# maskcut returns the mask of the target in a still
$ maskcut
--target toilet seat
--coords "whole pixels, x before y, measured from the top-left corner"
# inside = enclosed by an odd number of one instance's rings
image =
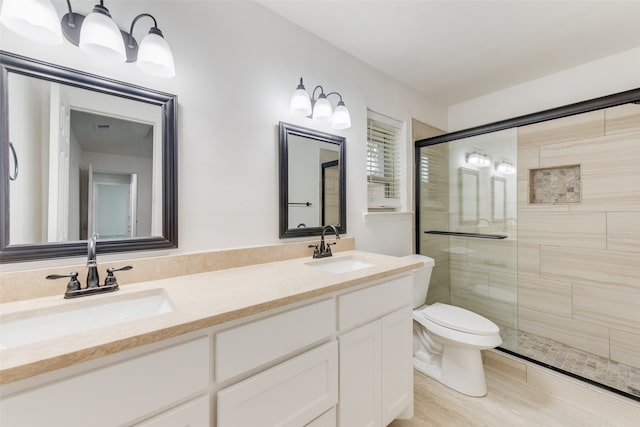
[[[482,316],[463,308],[441,303],[436,303],[419,310],[423,316],[432,322],[444,327],[458,331],[476,335],[494,335],[499,334],[499,328],[496,324]]]

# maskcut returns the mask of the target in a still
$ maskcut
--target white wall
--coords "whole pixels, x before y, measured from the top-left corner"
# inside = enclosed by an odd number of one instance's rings
[[[134,64],[111,64],[92,59],[67,42],[53,47],[38,45],[0,28],[0,49],[123,81],[172,93],[178,95],[179,193],[179,250],[152,253],[188,252],[261,245],[291,241],[278,239],[278,155],[277,125],[280,120],[346,137],[348,219],[347,224],[348,234],[356,237],[357,248],[401,255],[411,252],[411,215],[403,215],[400,219],[364,224],[363,215],[367,208],[366,177],[366,112],[367,108],[409,123],[412,117],[441,128],[446,128],[446,110],[435,105],[403,85],[253,2],[153,1],[111,2],[106,5],[121,28],[126,28],[138,13],[149,12],[154,15],[174,53],[177,77],[170,79],[159,79],[143,74]],[[352,127],[345,131],[336,131],[305,118],[294,118],[288,114],[289,99],[302,75],[308,90],[320,83],[330,91],[339,91],[352,115]],[[86,14],[96,1],[72,1],[74,11]],[[65,2],[54,1],[60,17],[67,7]],[[108,259],[122,259],[143,254],[110,255]],[[33,268],[37,263],[8,266],[12,269]],[[139,39],[147,30],[137,27],[134,34]]]
[[[448,114],[448,131],[455,131],[541,111],[629,90],[640,88],[640,47],[617,54],[521,84],[516,86],[467,101],[450,107]]]

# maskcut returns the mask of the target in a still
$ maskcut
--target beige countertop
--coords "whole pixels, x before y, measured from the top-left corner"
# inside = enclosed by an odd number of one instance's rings
[[[412,260],[358,251],[348,251],[335,254],[331,259],[354,258],[375,265],[346,273],[331,273],[306,264],[320,261],[308,257],[145,282],[123,286],[119,292],[65,300],[59,296],[6,303],[0,305],[0,315],[4,321],[21,316],[25,312],[60,310],[63,306],[102,304],[107,300],[124,299],[135,293],[151,293],[161,288],[171,300],[173,311],[155,316],[6,349],[0,351],[0,384],[7,384],[58,369],[216,325],[361,284],[411,270],[421,265]]]

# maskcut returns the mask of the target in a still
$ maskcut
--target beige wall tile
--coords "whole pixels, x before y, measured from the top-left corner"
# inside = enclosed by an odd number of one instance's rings
[[[518,306],[563,317],[572,318],[572,288],[571,283],[539,277],[539,276],[520,273],[518,277],[517,289],[518,293]]]
[[[609,357],[609,329],[606,327],[592,324],[587,322],[570,319],[522,307],[518,308],[518,325],[520,330],[551,339],[579,349],[605,357]]]
[[[632,252],[640,252],[640,211],[634,212],[607,212],[607,246],[610,250]]]
[[[636,333],[632,333],[615,329],[611,329],[610,332],[611,358],[619,362],[638,368],[640,368],[640,334]]]
[[[482,293],[484,289],[474,288],[476,289],[457,289],[453,288],[451,294],[451,301],[453,305],[460,306],[481,315],[494,322],[499,326],[516,327],[516,309],[514,305],[505,303],[500,300],[484,296]]]
[[[568,280],[582,283],[599,285],[604,284],[617,284],[622,289],[626,288],[634,290],[640,289],[640,253],[620,252],[601,250],[577,249],[548,246],[541,246],[540,265],[542,275],[550,275],[559,280]]]
[[[606,213],[564,213],[546,212],[542,213],[520,212],[518,216],[518,231],[519,241],[548,245],[582,248],[598,248],[605,249],[607,245]]]
[[[581,320],[627,331],[640,331],[640,291],[640,287],[635,290],[624,290],[602,286],[593,286],[573,283],[573,318],[577,320]]]
[[[570,211],[640,211],[640,167],[632,169],[613,171],[609,173],[588,174],[584,174],[582,180],[583,186],[582,203],[578,204],[570,205]]]
[[[592,174],[605,172],[609,173],[621,169],[632,169],[637,166],[640,155],[640,148],[637,143],[640,139],[640,131],[631,133],[619,134],[589,139],[581,139],[546,145],[540,148],[540,167],[548,167],[581,164],[583,174]]]
[[[470,253],[468,257],[468,263],[469,267],[479,270],[483,269],[501,272],[515,272],[517,264],[517,241],[509,239],[500,240],[484,239],[469,239],[468,246]]]
[[[548,121],[530,125],[524,126],[518,128],[518,148],[530,148],[569,140],[590,138],[604,135],[604,111],[600,110]]]
[[[539,275],[540,271],[540,246],[535,243],[525,242],[519,239],[518,244],[518,267],[517,269],[518,273],[525,273],[535,275]]]
[[[605,109],[605,125],[606,133],[610,134],[640,130],[640,104],[631,103]]]

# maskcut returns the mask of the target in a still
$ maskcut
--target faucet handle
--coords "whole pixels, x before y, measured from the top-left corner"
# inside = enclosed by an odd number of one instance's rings
[[[106,270],[107,272],[107,277],[105,278],[105,282],[104,286],[118,286],[117,280],[114,274],[112,273],[119,271],[127,271],[133,269],[133,267],[131,266],[126,266],[118,268],[111,267]]]
[[[320,252],[317,243],[316,245],[312,244],[310,244],[309,243],[308,248],[314,248],[313,254],[313,258],[317,258]]]
[[[71,278],[67,285],[67,289],[65,295],[65,296],[75,291],[79,291],[81,288],[81,283],[77,280],[78,272],[72,272],[66,275],[52,274],[45,277],[49,280],[54,280],[64,278]]]

